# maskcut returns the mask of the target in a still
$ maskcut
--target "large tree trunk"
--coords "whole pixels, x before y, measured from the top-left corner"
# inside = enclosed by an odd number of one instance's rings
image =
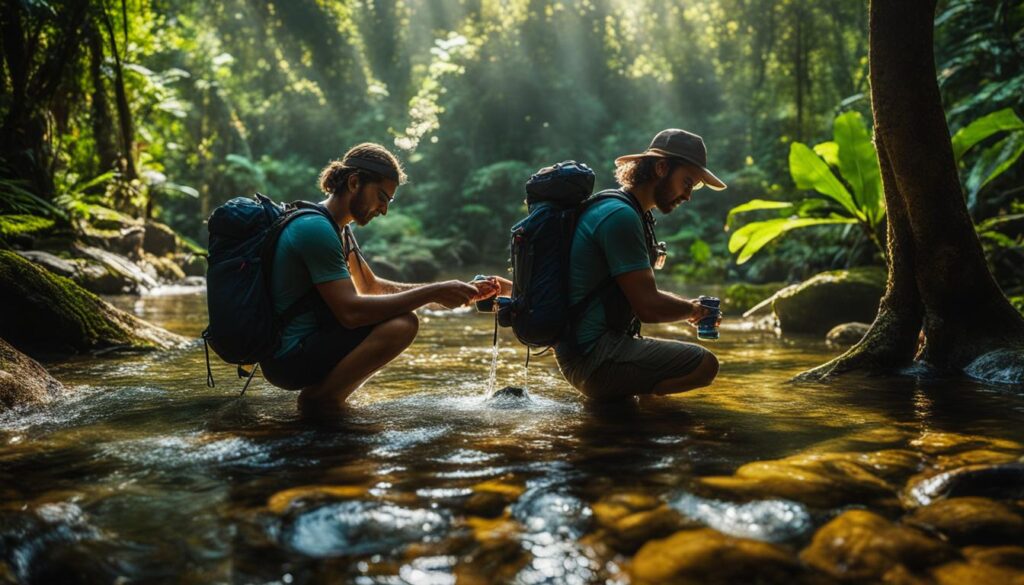
[[[89,73],[92,84],[92,102],[91,117],[93,133],[99,160],[99,168],[101,173],[113,170],[117,164],[118,153],[114,138],[114,124],[102,68],[104,56],[102,34],[96,23],[92,22],[89,27],[88,34],[90,57]]]
[[[875,131],[888,215],[889,281],[875,321],[863,340],[842,356],[801,376],[805,379],[819,379],[855,370],[875,373],[892,371],[909,364],[916,345],[918,325],[923,324],[926,343],[917,358],[932,368],[947,373],[967,371],[974,376],[1008,382],[1024,382],[1024,319],[1008,302],[989,271],[962,194],[935,75],[933,49],[933,20],[936,0],[872,0],[870,10],[870,72]]]

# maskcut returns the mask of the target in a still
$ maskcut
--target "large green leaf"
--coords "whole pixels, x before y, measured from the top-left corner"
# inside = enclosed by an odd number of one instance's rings
[[[959,161],[963,155],[975,145],[996,133],[1003,131],[1024,130],[1024,123],[1010,107],[979,118],[954,134],[952,141],[955,159]]]
[[[736,261],[738,265],[746,262],[758,251],[777,237],[790,230],[817,225],[854,224],[857,220],[850,218],[797,218],[782,218],[750,223],[734,233],[729,242],[729,249],[732,254],[741,251]]]
[[[865,216],[856,206],[849,192],[832,172],[826,163],[808,147],[804,144],[795,141],[791,146],[789,160],[791,175],[797,187],[801,189],[812,189],[835,200],[853,217],[867,220]]]
[[[839,167],[839,144],[834,141],[828,141],[815,145],[812,150],[827,162],[830,166]]]
[[[965,182],[968,200],[967,201],[968,207],[972,209],[976,206],[978,195],[986,185],[1010,168],[1024,153],[1024,131],[1017,131],[984,150],[970,171]]]
[[[868,219],[870,225],[876,226],[884,214],[881,180],[876,150],[867,127],[859,112],[851,111],[838,116],[834,122],[834,139],[839,146],[838,153],[839,168],[843,177],[852,188],[856,205]]]
[[[788,202],[765,200],[757,199],[753,199],[729,210],[726,222],[726,227],[730,226],[733,219],[736,214],[759,210],[776,209],[783,209],[793,207],[793,203]]]

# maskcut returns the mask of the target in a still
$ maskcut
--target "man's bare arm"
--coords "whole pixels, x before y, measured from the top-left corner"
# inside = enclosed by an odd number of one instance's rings
[[[649,268],[624,273],[614,278],[627,298],[634,312],[641,321],[647,323],[660,323],[687,320],[694,321],[711,313],[705,307],[671,293],[659,290],[656,284],[653,270]]]
[[[377,276],[359,253],[354,250],[349,253],[347,260],[353,283],[360,294],[373,295],[393,294],[423,287],[426,284],[401,283],[388,280]]]
[[[340,279],[316,285],[317,290],[340,324],[348,328],[354,328],[381,322],[396,316],[413,311],[430,303],[437,303],[447,308],[453,308],[468,303],[477,293],[476,287],[457,281],[450,281],[426,285],[393,294],[364,295],[357,290],[353,281],[349,279]]]

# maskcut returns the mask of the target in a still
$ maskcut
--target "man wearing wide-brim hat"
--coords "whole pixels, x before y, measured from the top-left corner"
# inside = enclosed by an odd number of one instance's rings
[[[691,199],[693,192],[705,185],[716,191],[727,187],[708,167],[706,146],[700,136],[678,128],[659,131],[645,152],[621,156],[615,160],[618,188],[594,195],[600,200],[586,207],[578,219],[571,252],[569,278],[571,334],[555,348],[561,372],[573,386],[594,400],[610,400],[646,394],[673,394],[709,385],[718,374],[719,364],[713,353],[695,343],[639,337],[640,323],[694,322],[716,313],[701,304],[658,289],[653,272],[664,260],[665,251],[654,236],[653,208],[667,214]]]

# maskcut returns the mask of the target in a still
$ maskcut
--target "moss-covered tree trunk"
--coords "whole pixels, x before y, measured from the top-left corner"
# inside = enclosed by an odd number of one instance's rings
[[[964,202],[936,78],[933,50],[933,22],[936,0],[873,0],[870,7],[870,76],[876,140],[888,214],[889,274],[887,288],[874,323],[862,341],[841,356],[800,376],[804,379],[820,379],[851,371],[889,372],[912,363],[922,324],[926,342],[916,357],[933,368],[949,373],[976,369],[979,358],[986,357],[985,372],[971,371],[975,375],[1011,382],[1024,382],[1024,321],[1002,293],[986,265],[981,246]]]

